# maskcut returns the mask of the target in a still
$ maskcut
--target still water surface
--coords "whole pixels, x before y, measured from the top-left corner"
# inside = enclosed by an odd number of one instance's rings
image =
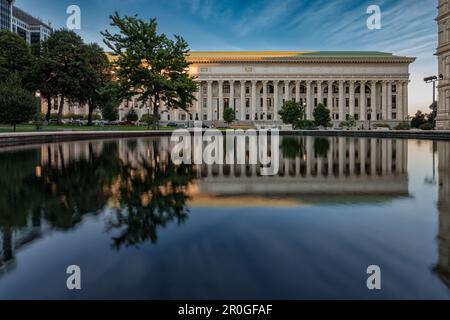
[[[46,298],[242,299],[360,298],[365,299],[393,298],[450,299],[450,143],[408,140],[297,137],[281,139],[280,175],[265,177],[259,175],[257,167],[240,165],[228,166],[175,166],[170,160],[170,138],[150,138],[86,141],[0,149],[0,299]],[[82,269],[82,291],[69,291],[66,287],[66,267],[77,264]],[[382,291],[368,291],[366,268],[371,265],[379,265],[382,273]]]

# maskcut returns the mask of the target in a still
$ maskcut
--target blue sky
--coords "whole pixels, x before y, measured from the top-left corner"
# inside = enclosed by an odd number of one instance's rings
[[[159,23],[160,31],[169,34],[180,34],[190,43],[191,50],[363,50],[391,52],[398,55],[417,56],[417,61],[411,66],[410,113],[418,109],[424,110],[431,104],[432,94],[432,86],[423,84],[423,78],[437,73],[437,60],[434,55],[437,44],[437,27],[434,19],[437,15],[437,0],[263,0],[38,0],[16,0],[16,5],[45,20],[50,20],[55,28],[65,27],[67,17],[66,8],[73,3],[81,7],[82,28],[78,33],[88,42],[103,43],[99,32],[109,27],[109,15],[116,11],[122,14],[132,15],[137,14],[142,18],[156,17]],[[366,21],[369,16],[365,11],[369,5],[379,5],[382,13],[382,30],[369,30],[366,26]]]

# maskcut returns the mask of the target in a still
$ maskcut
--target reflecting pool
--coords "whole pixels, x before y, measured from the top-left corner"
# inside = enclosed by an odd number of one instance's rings
[[[256,165],[178,165],[171,161],[172,144],[169,137],[82,141],[0,149],[0,299],[63,299],[86,298],[165,299],[282,299],[337,298],[374,299],[389,298],[450,299],[450,142],[330,137],[285,137],[280,140],[279,173],[274,176],[263,176]],[[367,290],[367,268],[370,264],[381,267],[382,290]],[[81,290],[68,291],[66,268],[77,264],[81,269]]]

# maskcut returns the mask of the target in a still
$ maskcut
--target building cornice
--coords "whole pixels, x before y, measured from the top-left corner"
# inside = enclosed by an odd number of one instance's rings
[[[375,81],[379,82],[384,81],[409,81],[410,73],[405,74],[385,75],[383,76],[370,74],[364,75],[348,75],[336,76],[336,74],[305,74],[299,75],[261,74],[245,74],[241,73],[237,74],[224,74],[226,75],[216,74],[201,73],[199,74],[193,74],[196,78],[197,81],[250,81],[254,80],[261,81],[267,80],[268,81]]]
[[[251,58],[247,57],[217,58],[213,57],[191,58],[187,57],[187,61],[192,64],[215,64],[219,63],[224,64],[251,63],[271,63],[275,64],[284,63],[305,63],[320,64],[326,63],[328,64],[332,63],[337,64],[358,63],[362,64],[367,63],[405,63],[409,64],[414,62],[417,58],[413,57],[363,57],[359,58],[351,57],[319,57],[309,58],[305,57],[285,58]]]

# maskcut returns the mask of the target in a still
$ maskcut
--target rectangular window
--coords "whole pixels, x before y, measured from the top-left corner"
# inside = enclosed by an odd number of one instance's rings
[[[207,108],[207,98],[204,98],[203,101],[203,108]]]
[[[324,105],[327,106],[328,106],[328,100],[329,99],[325,98],[324,98],[323,102],[324,100]]]
[[[207,90],[208,92],[207,86],[203,86],[202,88],[204,96],[205,95],[207,95]]]
[[[392,119],[395,120],[397,119],[397,114],[396,113],[392,113]]]
[[[396,85],[392,85],[392,92],[395,93],[397,92],[397,86]]]
[[[224,108],[229,108],[229,99],[228,98],[224,98]]]
[[[396,96],[392,96],[392,108],[395,109],[396,109],[396,108],[397,98],[396,100],[397,97]]]
[[[250,120],[250,115],[248,114],[246,114],[246,120]]]
[[[318,100],[316,97],[314,100],[314,106],[317,106],[318,104]]]
[[[245,92],[246,94],[250,94],[250,86],[246,86],[245,88]]]
[[[371,98],[368,98],[367,101],[367,105],[370,109],[371,105],[372,107],[371,102]]]
[[[347,88],[346,86],[345,90],[346,94],[349,94],[350,91],[348,86]]]
[[[250,106],[250,99],[248,98],[246,98],[245,103],[246,108],[249,108]]]
[[[272,101],[269,97],[267,100],[267,104],[269,108],[272,107]]]
[[[205,113],[203,116],[203,120],[207,121],[205,120],[207,120],[207,115]]]
[[[224,85],[223,86],[223,93],[225,94],[229,94],[230,92],[230,85],[226,84]]]
[[[359,100],[357,99],[355,99],[355,107],[358,108],[359,106]]]
[[[348,108],[350,103],[349,98],[346,98],[346,107]]]
[[[359,119],[359,114],[355,114],[355,115],[354,117],[357,122]]]

